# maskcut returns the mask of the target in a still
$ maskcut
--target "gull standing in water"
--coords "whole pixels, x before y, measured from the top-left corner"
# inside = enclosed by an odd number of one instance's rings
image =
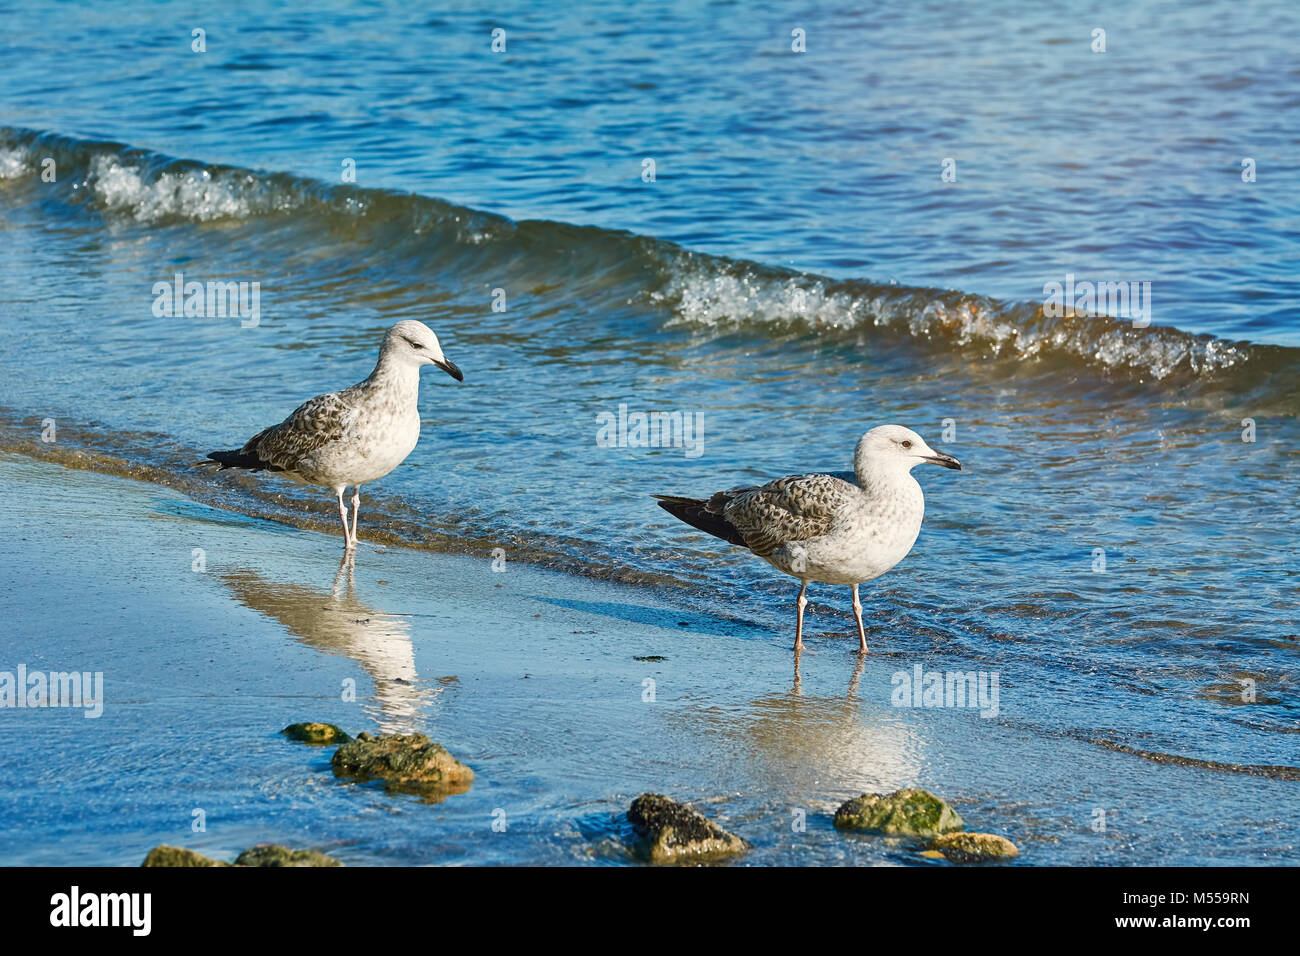
[[[925,508],[922,489],[910,473],[912,467],[926,462],[960,470],[959,460],[934,450],[914,431],[894,424],[872,428],[857,443],[854,458],[854,483],[828,474],[795,475],[777,479],[765,485],[733,488],[704,499],[657,495],[660,507],[679,519],[710,534],[746,548],[781,571],[802,581],[797,600],[796,651],[802,649],[802,630],[807,586],[810,581],[851,586],[862,654],[867,650],[858,585],[886,573],[909,553],[919,533]]]
[[[360,487],[386,475],[408,457],[418,441],[421,423],[418,407],[419,369],[425,365],[435,365],[458,381],[463,381],[462,370],[444,357],[436,335],[421,322],[408,320],[395,324],[385,335],[374,372],[362,382],[341,391],[325,394],[305,402],[280,423],[258,433],[238,450],[212,452],[206,457],[226,468],[279,472],[293,479],[333,490],[337,497],[347,552],[356,547]],[[348,486],[353,486],[351,528],[343,493]]]

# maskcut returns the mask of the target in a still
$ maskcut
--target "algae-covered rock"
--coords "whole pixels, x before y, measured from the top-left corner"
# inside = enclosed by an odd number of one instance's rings
[[[693,809],[659,794],[646,793],[635,799],[626,815],[635,828],[640,841],[636,848],[638,855],[654,864],[702,862],[719,859],[746,852],[751,847],[746,841],[728,832]]]
[[[331,763],[336,776],[353,778],[363,781],[375,779],[383,780],[389,789],[429,796],[439,796],[468,790],[474,777],[473,771],[457,760],[443,747],[422,734],[394,735],[374,737],[362,731],[353,741],[342,744],[333,756]]]
[[[865,831],[899,835],[935,837],[947,832],[961,830],[964,824],[961,818],[945,801],[928,791],[918,788],[908,788],[888,795],[866,794],[848,801],[835,812],[834,824],[838,829]]]
[[[293,724],[283,729],[281,733],[293,740],[315,745],[323,745],[350,742],[353,738],[338,727],[329,723],[310,722]]]
[[[929,851],[936,851],[952,862],[957,863],[968,863],[989,862],[1012,859],[1018,856],[1018,849],[1011,841],[1002,836],[982,833],[956,832],[939,836],[929,844]]]
[[[222,861],[218,861],[188,849],[166,845],[159,845],[150,851],[141,865],[145,867],[226,867],[231,864]]]
[[[244,851],[235,861],[234,866],[255,867],[276,867],[281,866],[304,867],[327,867],[344,866],[342,862],[315,851],[295,851],[280,845],[262,844]],[[143,867],[231,867],[230,863],[213,859],[188,849],[165,845],[161,845],[151,850],[142,864]]]
[[[235,866],[256,867],[335,867],[344,866],[342,862],[316,851],[304,850],[295,851],[280,845],[262,844],[243,851],[235,862]]]

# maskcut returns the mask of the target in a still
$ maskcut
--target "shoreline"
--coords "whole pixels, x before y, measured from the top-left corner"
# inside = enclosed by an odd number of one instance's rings
[[[0,457],[0,483],[15,516],[10,558],[0,573],[13,635],[0,669],[87,670],[105,674],[104,714],[96,721],[60,709],[0,711],[0,719],[25,742],[0,760],[13,786],[0,800],[0,862],[137,866],[156,844],[173,844],[225,859],[260,841],[324,851],[350,864],[626,864],[620,819],[632,797],[649,790],[690,802],[755,846],[740,865],[934,865],[900,840],[838,833],[830,818],[843,799],[919,785],[945,796],[975,830],[1006,835],[1023,850],[1016,864],[1295,863],[1296,827],[1284,818],[1292,783],[1159,764],[1083,742],[1037,734],[963,710],[890,707],[891,676],[902,668],[897,650],[858,658],[846,641],[824,641],[803,653],[797,678],[785,636],[650,589],[513,563],[494,573],[491,559],[361,543],[350,582],[336,537],[212,508],[169,488],[5,454]],[[348,732],[425,732],[475,771],[473,788],[434,805],[333,778],[328,751],[284,740],[278,731],[298,721],[326,721]],[[1095,806],[1119,816],[1107,833],[1088,827]],[[504,833],[492,829],[499,810],[510,824]],[[194,811],[202,809],[206,830],[193,831]],[[355,702],[342,699],[347,680],[355,684]],[[791,828],[796,811],[803,811],[805,830]],[[1241,840],[1256,843],[1244,861]]]
[[[333,498],[326,492],[272,474],[220,473],[196,450],[186,449],[167,436],[145,436],[163,438],[170,451],[162,463],[147,462],[140,450],[127,448],[116,454],[98,449],[82,437],[96,435],[95,429],[59,424],[59,441],[47,443],[31,436],[39,435],[41,418],[0,407],[0,455],[44,462],[64,469],[152,484],[172,490],[202,505],[232,512],[254,520],[270,521],[303,531],[337,536],[338,513]],[[360,529],[364,542],[375,547],[395,547],[444,554],[472,555],[489,559],[497,548],[508,546],[512,561],[597,579],[644,585],[681,586],[683,580],[622,565],[595,566],[569,556],[558,538],[554,550],[525,543],[517,531],[497,537],[440,529],[429,532],[412,516],[397,517],[383,508],[395,499],[386,494],[367,492],[362,511],[372,519]]]

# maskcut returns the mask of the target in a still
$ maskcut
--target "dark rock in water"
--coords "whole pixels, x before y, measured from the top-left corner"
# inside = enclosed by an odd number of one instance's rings
[[[315,745],[323,745],[350,742],[353,738],[335,725],[324,723],[310,722],[312,723],[296,723],[285,728],[281,733],[291,739]]]
[[[936,837],[946,832],[960,830],[965,826],[962,819],[945,801],[924,789],[908,788],[888,795],[866,794],[846,802],[835,812],[834,825],[840,829],[877,832],[887,834],[930,837]]]
[[[989,862],[1013,859],[1018,856],[1018,849],[1010,840],[998,835],[980,833],[954,832],[940,836],[930,843],[928,849],[939,853],[952,862],[957,863],[968,863]]]
[[[235,861],[235,866],[260,867],[339,867],[344,865],[342,862],[316,851],[302,850],[295,851],[283,846],[270,844],[263,844],[245,850]]]
[[[431,796],[460,793],[469,789],[474,777],[473,771],[457,760],[443,747],[422,734],[396,735],[374,737],[362,731],[354,740],[340,746],[331,761],[335,775],[365,781],[375,779],[384,780],[390,790]]]
[[[693,809],[659,794],[645,793],[634,800],[627,814],[628,820],[633,824],[640,839],[637,849],[639,855],[653,864],[705,862],[743,853],[750,849],[750,844],[720,827]]]
[[[191,850],[167,845],[159,845],[150,851],[141,865],[148,868],[163,867],[229,867],[229,863],[215,860]]]

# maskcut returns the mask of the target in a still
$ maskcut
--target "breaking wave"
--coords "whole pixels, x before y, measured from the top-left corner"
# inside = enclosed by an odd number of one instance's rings
[[[62,200],[108,220],[126,218],[144,224],[213,224],[274,216],[301,222],[305,233],[362,222],[395,227],[411,244],[409,251],[434,263],[455,255],[458,267],[492,269],[500,264],[545,278],[618,287],[626,299],[647,301],[668,312],[668,323],[701,329],[747,330],[755,334],[809,330],[830,336],[841,333],[899,335],[942,350],[1021,360],[1051,359],[1149,380],[1250,374],[1255,381],[1280,374],[1294,385],[1299,349],[1234,342],[1157,325],[1144,328],[1104,315],[1047,316],[1039,303],[1005,302],[966,292],[903,286],[863,279],[836,279],[690,251],[671,242],[617,231],[549,221],[515,221],[430,197],[182,160],[112,142],[95,142],[23,129],[0,129],[0,178],[6,191],[22,180],[39,180],[42,162],[52,157],[59,172],[54,187]]]

